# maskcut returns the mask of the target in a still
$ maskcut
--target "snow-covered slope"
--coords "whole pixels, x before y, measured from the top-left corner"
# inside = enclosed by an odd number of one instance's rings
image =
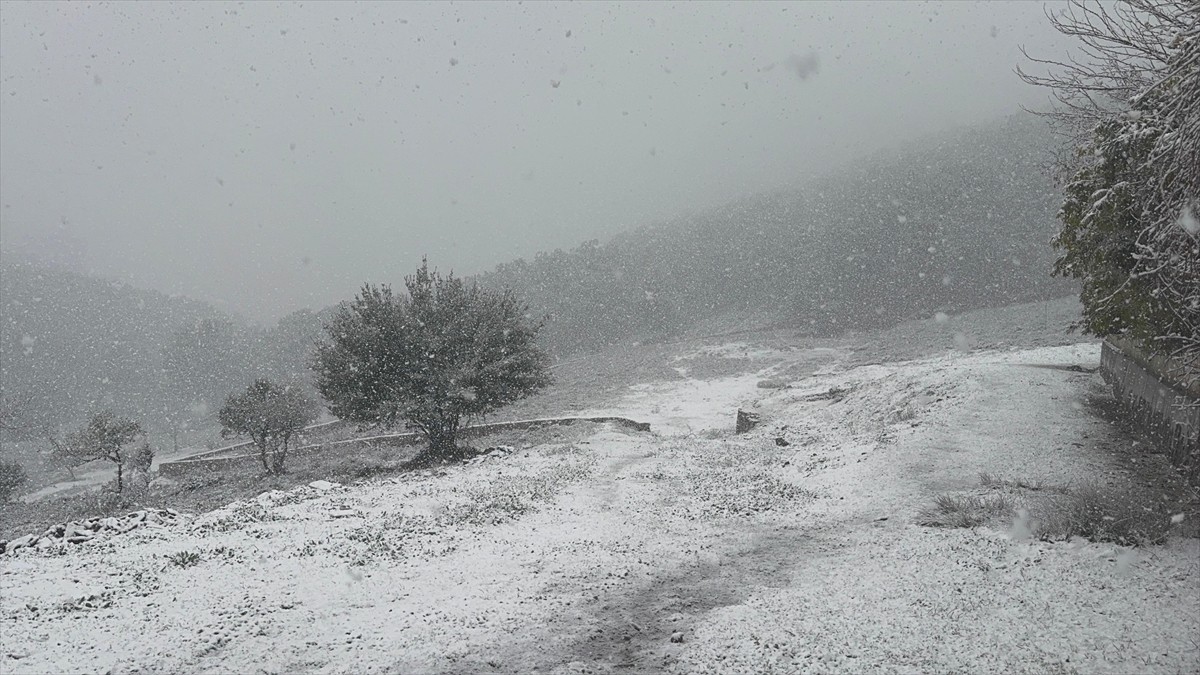
[[[151,527],[60,551],[21,551],[0,561],[0,669],[4,672],[639,672],[664,669],[682,672],[1197,672],[1200,659],[1200,542],[1185,538],[1136,553],[1097,543],[1039,543],[1003,523],[974,530],[919,527],[919,515],[940,492],[980,492],[979,472],[1057,485],[1106,480],[1119,469],[1089,445],[1109,432],[1081,405],[1092,375],[1048,366],[1096,366],[1099,347],[1088,344],[844,368],[828,354],[746,354],[770,364],[764,372],[716,379],[645,383],[597,413],[620,413],[657,423],[653,435],[601,427],[582,440],[525,447],[508,457],[347,486],[321,486],[271,493],[166,527]],[[787,389],[756,386],[796,359],[830,361]],[[729,432],[737,406],[755,406],[764,422],[744,437]]]

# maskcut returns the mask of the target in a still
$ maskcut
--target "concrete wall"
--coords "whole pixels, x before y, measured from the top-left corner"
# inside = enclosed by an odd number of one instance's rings
[[[1151,436],[1158,445],[1168,453],[1173,464],[1180,468],[1194,484],[1200,480],[1200,398],[1194,392],[1197,381],[1194,377],[1193,365],[1159,357],[1150,358],[1132,345],[1118,340],[1106,340],[1102,347],[1101,373],[1113,389],[1115,397],[1137,425]]]
[[[176,479],[184,476],[233,470],[244,471],[262,470],[261,460],[257,452],[251,452],[252,447],[239,445],[220,449],[224,454],[213,456],[216,451],[206,452],[175,461],[160,463],[158,470],[160,476]],[[568,425],[578,422],[611,423],[638,431],[650,431],[650,424],[619,417],[566,417],[515,421],[469,426],[460,431],[459,438],[473,438],[500,431],[528,429],[559,425]],[[331,450],[341,453],[367,447],[401,447],[424,442],[419,433],[396,433],[300,446],[289,451],[289,458]],[[235,454],[229,454],[230,449],[247,449]]]

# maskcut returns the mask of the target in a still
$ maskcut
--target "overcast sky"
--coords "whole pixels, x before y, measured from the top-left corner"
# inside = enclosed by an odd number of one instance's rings
[[[785,187],[871,152],[949,127],[981,123],[1046,99],[1013,75],[1021,44],[1041,53],[1061,52],[1062,42],[1047,25],[1042,3],[558,4],[267,3],[5,4],[0,9],[0,241],[6,259],[58,264],[168,292],[192,295],[261,320],[351,297],[363,281],[397,282],[428,253],[432,265],[468,274],[543,249],[563,248],[753,192]]]

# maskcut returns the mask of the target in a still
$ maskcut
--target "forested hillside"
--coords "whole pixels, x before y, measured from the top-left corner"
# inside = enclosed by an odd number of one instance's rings
[[[599,348],[627,338],[652,338],[675,334],[700,320],[728,313],[755,313],[817,335],[884,324],[915,316],[1050,297],[1070,291],[1071,285],[1048,276],[1055,255],[1048,242],[1054,234],[1059,193],[1042,167],[1053,138],[1043,123],[1031,116],[1019,116],[989,126],[955,132],[876,157],[792,191],[757,196],[620,235],[608,243],[590,242],[568,252],[560,250],[505,264],[480,277],[483,284],[512,287],[537,313],[549,316],[544,336],[555,353]]]
[[[306,357],[322,326],[319,317],[305,310],[283,318],[276,327],[264,330],[243,323],[202,302],[139,289],[79,274],[8,264],[0,272],[0,382],[5,405],[17,409],[21,430],[34,434],[77,422],[90,411],[113,409],[141,420],[158,433],[188,425],[203,425],[221,399],[256,375],[290,379],[307,377]]]

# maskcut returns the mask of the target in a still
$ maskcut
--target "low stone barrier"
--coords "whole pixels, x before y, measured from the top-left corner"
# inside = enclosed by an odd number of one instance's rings
[[[29,549],[33,550],[62,549],[69,545],[74,545],[98,540],[125,533],[144,526],[162,526],[174,524],[183,517],[180,513],[172,509],[147,509],[132,512],[122,517],[96,517],[81,521],[75,521],[52,526],[40,534],[30,534],[8,541],[0,541],[0,555],[15,554],[19,551]]]
[[[159,476],[174,479],[183,476],[209,472],[224,472],[232,469],[245,470],[261,463],[258,452],[244,452],[254,448],[249,443],[213,450],[158,465]],[[627,418],[607,417],[570,417],[523,420],[475,425],[463,428],[460,432],[460,438],[473,438],[501,431],[530,429],[561,425],[568,425],[580,422],[610,423],[637,431],[650,431],[650,424],[636,421]],[[334,447],[341,451],[356,447],[407,446],[422,442],[421,434],[413,432],[387,434],[300,446],[289,451],[289,457],[317,453]],[[237,454],[229,454],[233,450],[243,450]]]
[[[1181,469],[1192,483],[1200,482],[1200,382],[1196,376],[1195,365],[1159,356],[1149,356],[1128,342],[1109,338],[1102,345],[1101,374],[1113,388],[1115,397],[1138,427],[1145,431],[1169,456],[1172,463]]]

